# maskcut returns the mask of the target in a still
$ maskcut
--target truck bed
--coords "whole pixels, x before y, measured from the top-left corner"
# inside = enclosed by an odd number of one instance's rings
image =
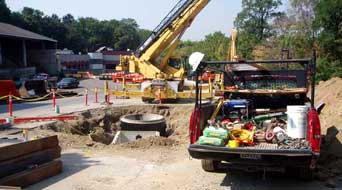
[[[188,150],[190,154],[193,158],[202,159],[211,159],[221,157],[225,157],[228,155],[246,154],[265,155],[279,156],[298,157],[302,157],[311,156],[312,154],[312,150],[310,149],[280,149],[277,144],[275,144],[261,143],[261,144],[254,146],[234,148],[215,146],[205,145],[193,144],[189,146]]]

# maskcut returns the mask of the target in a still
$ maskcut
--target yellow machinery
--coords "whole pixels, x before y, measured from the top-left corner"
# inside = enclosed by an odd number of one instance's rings
[[[143,101],[151,101],[160,99],[173,100],[180,98],[190,98],[194,97],[194,93],[184,90],[189,88],[184,87],[184,82],[185,72],[183,58],[175,57],[171,57],[181,37],[185,31],[191,24],[195,18],[206,6],[210,0],[180,0],[172,10],[153,31],[151,35],[136,51],[133,55],[127,56],[121,56],[119,66],[115,69],[118,71],[123,71],[133,73],[140,73],[146,78],[144,83],[132,85],[126,85],[124,81],[123,91],[115,91],[114,95],[119,96],[138,97],[142,97]],[[211,97],[210,93],[206,94],[203,94],[203,97]],[[161,57],[165,51],[165,56]]]
[[[238,58],[237,53],[237,43],[236,45],[237,41],[237,29],[234,27],[232,30],[231,34],[231,38],[230,47],[228,48],[227,61],[237,61]]]
[[[227,61],[236,61],[238,60],[237,49],[237,34],[238,32],[236,28],[234,27],[232,30],[231,34],[231,38],[230,45],[228,49],[227,56]],[[219,86],[220,88],[220,90],[224,90],[224,84],[223,74],[215,74],[215,77],[214,84]],[[226,68],[229,70],[232,68]]]
[[[237,36],[238,32],[236,28],[234,27],[232,30],[231,34],[231,38],[230,47],[228,49],[227,57],[227,61],[239,61],[239,58],[237,52]],[[265,70],[265,68],[260,65],[256,64],[251,64],[251,66],[257,69],[261,70]]]

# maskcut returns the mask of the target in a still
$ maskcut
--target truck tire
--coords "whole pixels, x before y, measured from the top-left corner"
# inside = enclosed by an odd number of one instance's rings
[[[142,100],[144,103],[148,103],[149,104],[153,103],[153,100],[155,99],[148,98],[144,98],[143,96]]]
[[[159,131],[161,137],[166,135],[166,122],[164,117],[160,115],[152,114],[130,114],[128,115],[122,116],[120,119],[120,124],[121,130],[136,131]]]
[[[299,172],[299,176],[302,180],[309,181],[313,180],[313,170],[309,168],[303,167],[305,168],[298,168]]]
[[[219,168],[218,169],[219,161],[213,160],[201,160],[202,169],[207,172],[217,172]]]

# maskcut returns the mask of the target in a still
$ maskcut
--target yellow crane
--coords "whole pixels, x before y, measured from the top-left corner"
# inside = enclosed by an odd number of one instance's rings
[[[229,48],[228,47],[227,61],[237,61],[238,57],[237,52],[237,34],[238,32],[236,28],[234,26],[231,33],[231,40]]]
[[[185,72],[183,59],[179,57],[172,57],[172,55],[177,46],[179,41],[186,29],[190,26],[197,15],[206,7],[210,0],[180,0],[170,12],[153,31],[149,38],[130,56],[121,56],[120,63],[116,68],[117,71],[123,71],[133,73],[140,73],[145,77],[146,81],[133,87],[129,85],[124,85],[122,92],[117,91],[115,95],[136,96],[141,96],[144,101],[152,101],[160,98],[170,100],[175,100],[179,98],[189,98],[193,97],[193,94],[184,92],[184,82]],[[164,57],[161,59],[163,52],[167,51]],[[135,92],[131,91],[128,89],[135,89]]]

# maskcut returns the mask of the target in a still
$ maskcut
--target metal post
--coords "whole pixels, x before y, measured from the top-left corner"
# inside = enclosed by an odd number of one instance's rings
[[[315,84],[316,80],[315,82],[316,70],[316,50],[314,50],[313,53],[313,57],[311,65],[311,108],[314,109],[315,109],[315,100],[314,102],[315,96]]]
[[[9,97],[9,116],[12,117],[13,117],[13,104],[12,99],[12,95],[10,92]]]
[[[55,109],[56,103],[56,97],[55,90],[52,90],[52,104],[54,109]]]
[[[95,88],[95,103],[98,103],[98,90],[99,89]]]
[[[104,84],[104,100],[108,105],[108,101],[107,103],[108,100],[108,96],[107,98],[108,94],[108,83],[105,79]]]
[[[85,92],[85,106],[88,106],[88,89],[86,89]]]
[[[159,100],[159,104],[162,104],[162,98],[161,89],[159,87],[158,92]]]
[[[196,93],[195,105],[197,108],[198,104],[199,94],[199,88],[198,90],[199,84],[199,72],[197,69],[196,73],[195,77],[196,75],[196,87],[195,92],[196,90],[195,94]]]
[[[211,95],[212,97],[213,91],[213,81],[212,83],[211,78],[209,75],[209,81],[208,82],[209,88],[209,92]]]
[[[24,39],[22,42],[22,58],[23,66],[26,67],[27,67],[27,55],[26,46],[26,42]]]
[[[110,92],[108,90],[107,95],[107,105],[110,105]]]
[[[0,42],[0,65],[4,64],[3,63],[2,54],[1,41]]]

